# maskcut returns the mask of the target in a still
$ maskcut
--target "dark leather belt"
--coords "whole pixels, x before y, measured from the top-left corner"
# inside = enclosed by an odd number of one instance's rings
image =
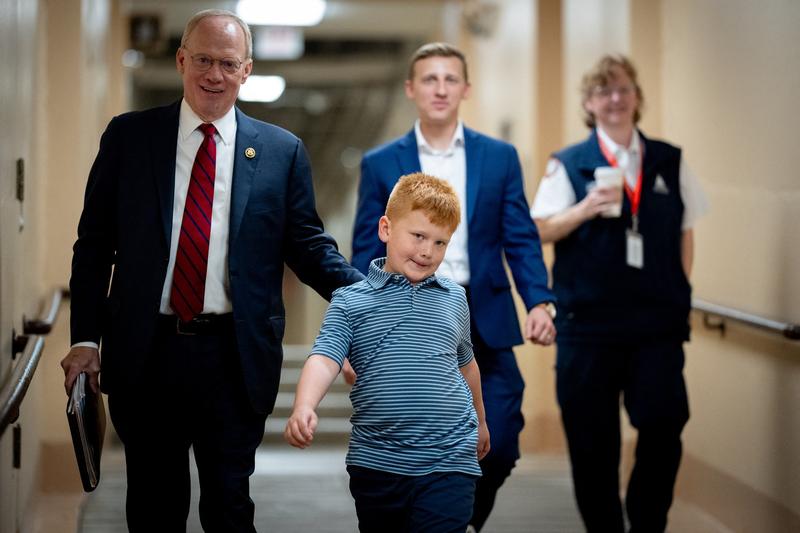
[[[232,313],[224,314],[203,314],[195,316],[192,320],[185,322],[181,321],[176,315],[168,315],[160,314],[158,321],[159,327],[166,332],[182,335],[219,335],[232,334],[234,322]]]

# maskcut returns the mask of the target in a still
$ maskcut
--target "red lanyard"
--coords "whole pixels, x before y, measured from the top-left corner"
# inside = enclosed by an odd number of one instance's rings
[[[640,167],[635,188],[630,188],[627,178],[623,180],[624,184],[624,188],[631,204],[631,211],[634,218],[638,217],[638,212],[640,203],[643,178],[643,150],[640,150]],[[615,157],[604,143],[598,133],[597,139],[599,143],[600,149],[602,153],[612,167],[618,167],[618,162]]]

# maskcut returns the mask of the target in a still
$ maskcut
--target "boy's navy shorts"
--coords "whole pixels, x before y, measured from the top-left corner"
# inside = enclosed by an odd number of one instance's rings
[[[350,465],[346,467],[350,477],[349,487],[355,503],[360,533],[410,533],[417,532],[440,533],[464,533],[473,511],[476,476],[457,472],[438,472],[421,476],[408,476]]]

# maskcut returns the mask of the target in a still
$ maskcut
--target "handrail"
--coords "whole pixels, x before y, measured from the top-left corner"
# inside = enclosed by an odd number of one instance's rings
[[[42,353],[44,345],[44,339],[41,335],[33,337],[34,342],[29,342],[26,347],[22,358],[15,367],[9,379],[0,391],[0,437],[9,425],[18,419],[20,406],[30,384]]]
[[[44,319],[28,320],[23,317],[23,335],[15,335],[12,341],[14,356],[22,351],[22,355],[0,390],[0,436],[2,436],[8,425],[16,421],[19,416],[20,406],[25,397],[28,388],[32,380],[42,354],[44,346],[44,336],[51,331],[56,320],[63,298],[69,296],[68,290],[64,288],[59,288],[54,291],[48,313]]]
[[[47,315],[44,319],[25,319],[23,316],[23,334],[34,334],[43,335],[47,334],[51,331],[57,317],[61,304],[62,298],[69,296],[69,290],[65,288],[60,288],[55,290],[51,299],[51,304],[50,309]]]
[[[800,325],[792,323],[786,323],[777,321],[735,309],[697,299],[692,299],[692,308],[698,311],[704,313],[703,320],[704,325],[710,329],[719,329],[723,335],[725,331],[725,326],[724,319],[729,319],[734,320],[749,326],[782,334],[786,339],[796,340],[800,339]],[[723,319],[722,321],[716,324],[712,324],[709,319],[709,315],[715,315]]]

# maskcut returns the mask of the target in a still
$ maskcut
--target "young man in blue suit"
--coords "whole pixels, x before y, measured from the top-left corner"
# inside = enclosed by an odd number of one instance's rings
[[[479,531],[491,511],[497,491],[519,458],[518,437],[524,423],[520,408],[524,386],[512,349],[523,341],[508,279],[503,262],[504,255],[514,277],[516,288],[529,311],[525,325],[525,338],[549,346],[555,338],[553,296],[549,290],[537,231],[528,214],[519,159],[513,146],[464,127],[458,114],[460,104],[469,94],[466,60],[459,50],[447,43],[431,43],[421,47],[412,57],[405,86],[406,95],[415,104],[419,118],[412,130],[402,137],[367,153],[362,162],[357,215],[354,230],[352,264],[366,274],[371,260],[385,255],[385,249],[375,230],[393,187],[400,176],[419,171],[445,179],[454,187],[461,200],[462,221],[452,238],[444,260],[436,274],[451,278],[467,288],[475,356],[480,368],[486,415],[492,442],[491,452],[480,462],[483,474],[477,486],[471,527]]]
[[[228,11],[210,10],[196,14],[187,24],[175,59],[185,87],[183,100],[172,105],[118,116],[107,127],[89,177],[72,263],[71,350],[62,362],[68,392],[79,373],[85,371],[94,390],[101,374],[101,389],[108,394],[111,419],[125,448],[127,471],[127,520],[130,531],[184,531],[189,508],[189,450],[192,446],[201,486],[200,518],[205,531],[253,532],[254,505],[249,496],[249,477],[254,471],[255,450],[262,440],[265,420],[273,408],[279,384],[284,326],[282,283],[284,262],[304,281],[328,299],[334,289],[364,278],[346,263],[316,213],[309,162],[301,141],[287,131],[247,117],[233,105],[252,68],[252,39],[246,23]]]

